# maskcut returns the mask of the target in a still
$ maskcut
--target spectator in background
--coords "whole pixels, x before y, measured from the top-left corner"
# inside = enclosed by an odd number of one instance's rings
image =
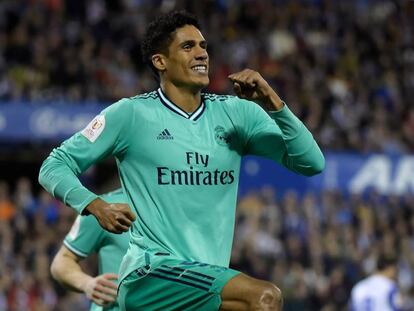
[[[9,187],[9,185],[4,181],[0,181],[0,221],[2,221],[9,222],[14,216],[16,212],[16,208],[10,198]]]
[[[410,21],[414,20],[414,2],[409,0],[391,1],[370,1],[354,0],[338,2],[326,1],[308,1],[292,2],[259,0],[253,5],[248,1],[203,1],[196,4],[190,1],[116,1],[94,0],[73,2],[68,0],[20,2],[4,0],[0,5],[0,98],[9,101],[26,101],[79,102],[91,100],[109,102],[153,89],[154,85],[141,60],[140,47],[145,27],[159,12],[180,8],[192,9],[200,14],[203,27],[211,35],[209,44],[212,63],[210,91],[224,94],[230,91],[227,81],[228,74],[246,67],[256,68],[286,99],[294,113],[304,118],[307,125],[324,147],[340,150],[347,149],[369,152],[401,153],[414,150],[414,142],[410,133],[412,122],[414,79],[414,26]]]
[[[61,237],[58,228],[63,227],[66,231],[68,227],[67,218],[73,220],[73,214],[64,214],[59,212],[66,209],[57,208],[57,221],[46,223],[46,214],[40,213],[34,218],[30,213],[30,209],[40,210],[37,197],[31,193],[32,184],[28,178],[23,177],[13,184],[11,193],[6,195],[8,204],[14,206],[16,212],[6,219],[0,219],[0,309],[10,311],[27,310],[32,311],[39,310],[52,311],[57,305],[64,304],[65,297],[56,290],[49,275],[50,258],[59,242],[55,240]],[[10,185],[2,181],[3,189],[8,189]],[[49,230],[54,230],[53,234]]]
[[[353,311],[363,311],[367,310],[378,311],[383,311],[402,310],[403,304],[396,281],[398,270],[398,263],[396,257],[388,257],[381,255],[377,260],[377,269],[374,274],[360,281],[353,287],[351,295],[351,303]]]
[[[398,257],[399,267],[396,279],[400,288],[405,310],[412,310],[414,305],[413,247],[414,217],[414,196],[379,198],[375,195],[364,197],[355,196],[347,197],[337,194],[325,194],[324,202],[313,193],[309,193],[303,198],[297,197],[297,211],[302,214],[306,229],[302,244],[308,246],[301,250],[301,259],[290,264],[287,260],[291,242],[283,237],[288,236],[284,215],[284,199],[269,193],[269,188],[264,188],[240,198],[236,221],[236,229],[231,266],[254,276],[261,276],[280,285],[281,289],[285,294],[285,310],[295,310],[293,306],[304,305],[309,310],[346,310],[343,302],[349,299],[351,286],[368,274],[375,273],[377,256],[385,249],[392,249]],[[7,185],[10,190],[9,201],[16,206],[17,213],[8,221],[0,221],[0,310],[16,310],[18,304],[25,310],[35,310],[35,305],[41,305],[41,310],[86,311],[89,307],[89,302],[84,295],[77,295],[65,291],[50,280],[49,268],[53,258],[73,222],[75,215],[67,208],[57,208],[57,220],[46,225],[46,214],[40,213],[38,217],[42,221],[33,222],[33,217],[22,212],[19,207],[22,201],[20,192],[23,187],[19,183]],[[352,221],[350,225],[338,225],[334,217],[328,217],[328,211],[333,205],[342,206],[351,206]],[[268,252],[267,244],[252,248],[246,232],[254,236],[264,235],[278,242],[277,253]],[[93,274],[96,268],[95,263],[84,259],[83,268],[86,273]],[[390,230],[384,231],[384,216],[393,224]],[[270,218],[278,226],[263,226]],[[270,213],[268,208],[277,209],[280,215],[276,216]],[[35,203],[39,202],[40,193],[32,195]],[[260,256],[266,260],[257,261]],[[294,291],[296,285],[301,290]]]

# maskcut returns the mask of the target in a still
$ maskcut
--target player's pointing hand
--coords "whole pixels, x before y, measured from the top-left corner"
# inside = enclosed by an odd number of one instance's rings
[[[132,224],[136,217],[128,205],[129,204],[115,203],[109,204],[101,199],[99,198],[90,203],[86,208],[88,212],[89,212],[95,216],[101,226],[106,230],[113,233],[119,233],[126,232]]]
[[[269,111],[276,110],[283,108],[283,103],[277,94],[270,86],[264,78],[256,71],[249,69],[245,69],[239,72],[231,74],[228,77],[233,84],[234,91],[238,97],[249,100],[254,101],[261,105],[264,109]]]

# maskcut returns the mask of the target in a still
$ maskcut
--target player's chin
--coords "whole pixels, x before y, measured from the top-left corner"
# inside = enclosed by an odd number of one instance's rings
[[[209,78],[206,74],[206,76],[201,76],[196,78],[198,79],[195,79],[194,84],[201,88],[204,88],[208,86],[210,81],[209,82]]]

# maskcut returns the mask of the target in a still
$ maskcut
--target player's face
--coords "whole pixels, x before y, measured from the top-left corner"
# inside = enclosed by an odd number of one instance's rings
[[[178,87],[189,87],[197,90],[207,86],[209,82],[208,72],[209,68],[209,59],[207,51],[207,43],[200,31],[195,27],[191,25],[187,25],[176,30],[174,38],[169,47],[166,57],[164,77]]]

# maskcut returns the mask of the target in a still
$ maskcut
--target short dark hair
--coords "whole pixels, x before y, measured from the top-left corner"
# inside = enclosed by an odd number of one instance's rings
[[[396,267],[398,264],[398,260],[396,256],[394,255],[390,255],[380,254],[377,259],[377,270],[379,270],[380,271],[390,267]]]
[[[153,66],[151,57],[155,54],[160,52],[167,53],[169,45],[173,40],[173,34],[177,29],[185,26],[186,25],[192,25],[199,29],[201,29],[197,18],[193,15],[185,11],[173,11],[166,14],[160,15],[148,25],[144,38],[141,44],[141,50],[144,63],[148,64],[158,78],[158,70]]]

